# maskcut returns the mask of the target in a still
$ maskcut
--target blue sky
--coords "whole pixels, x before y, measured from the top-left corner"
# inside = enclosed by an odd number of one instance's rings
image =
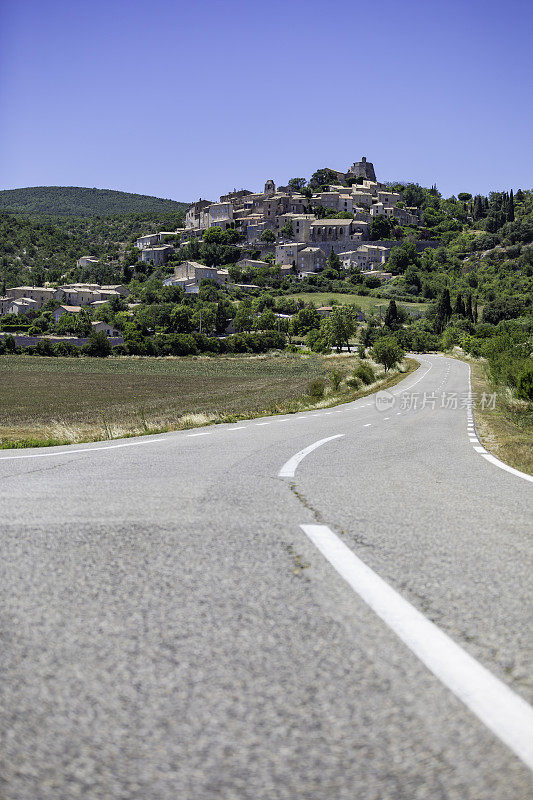
[[[3,0],[0,25],[0,188],[42,185],[73,185],[112,188],[188,201],[203,197],[212,199],[234,187],[257,189],[271,176],[278,184],[326,165],[343,170],[364,154],[373,162],[379,180],[415,180],[426,186],[435,182],[445,194],[533,186],[533,3],[525,0],[402,0],[332,0],[206,1],[199,3],[165,0]]]

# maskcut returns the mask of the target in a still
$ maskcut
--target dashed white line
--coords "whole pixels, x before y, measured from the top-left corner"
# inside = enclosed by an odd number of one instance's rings
[[[233,431],[245,429],[245,428],[249,426],[234,426],[236,427],[231,427],[226,430],[230,431]]]
[[[207,432],[202,432],[187,434],[187,437],[194,437],[210,435],[211,434],[210,430],[209,432],[205,431]]]
[[[513,752],[529,767],[533,769],[533,709],[520,697],[488,671],[414,607],[355,555],[326,525],[300,525],[306,535],[346,582],[438,679],[446,686]]]
[[[296,469],[301,461],[310,453],[327,442],[340,438],[344,438],[344,434],[338,434],[317,441],[295,454],[286,462],[283,465],[278,473],[278,477],[294,477]]]
[[[363,427],[368,427],[372,425],[372,423],[366,423],[368,424],[364,424]]]

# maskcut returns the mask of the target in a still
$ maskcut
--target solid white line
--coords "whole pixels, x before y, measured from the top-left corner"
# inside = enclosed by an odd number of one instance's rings
[[[339,434],[319,440],[298,452],[287,461],[283,465],[278,473],[278,477],[294,477],[296,469],[301,461],[310,453],[324,444],[335,439],[343,438],[345,434]]]
[[[476,452],[484,454],[487,453],[486,449],[482,446],[475,446],[474,449]]]
[[[415,654],[436,677],[440,680],[502,741],[529,767],[533,769],[533,708],[468,654],[448,636],[416,609],[363,562],[325,525],[307,525],[299,526],[317,548],[351,587]]]
[[[163,438],[165,439],[158,439],[125,443],[113,445],[75,449],[71,449],[58,452],[52,452],[7,456],[1,456],[0,460],[8,460],[27,459],[31,458],[60,456],[90,452],[136,446],[145,445],[166,441],[168,437]]]
[[[533,482],[533,476],[522,472],[502,462],[493,455],[486,451],[481,455],[488,461],[498,467],[512,474],[530,482]]]

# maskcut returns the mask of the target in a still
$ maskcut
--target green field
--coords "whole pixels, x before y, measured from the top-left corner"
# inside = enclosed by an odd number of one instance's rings
[[[313,293],[304,292],[286,296],[296,299],[300,299],[307,303],[312,301],[316,306],[331,305],[332,300],[339,304],[354,304],[360,307],[362,311],[368,312],[374,310],[378,311],[380,307],[385,310],[388,305],[390,300],[363,295],[339,293],[331,293],[321,292]],[[424,311],[428,304],[423,303],[398,302],[399,305],[411,310]]]
[[[0,447],[58,444],[95,440],[189,427],[270,413],[289,412],[313,405],[307,394],[311,380],[321,377],[327,378],[333,367],[340,367],[347,374],[359,364],[359,358],[346,354],[335,355],[273,354],[265,356],[162,358],[115,357],[106,359],[37,357],[22,355],[0,356]],[[380,385],[388,385],[402,376],[389,373]],[[354,392],[344,385],[342,399],[353,399]],[[329,393],[321,402],[325,405],[340,401]]]
[[[289,354],[276,356],[258,356],[178,358],[173,359],[139,358],[78,359],[37,357],[20,355],[0,356],[0,445],[38,440],[77,441],[98,439],[188,424],[187,415],[192,415],[191,424],[203,424],[211,415],[258,414],[263,411],[274,411],[279,404],[302,396],[313,378],[324,375],[340,360],[347,362],[346,357],[303,356]]]

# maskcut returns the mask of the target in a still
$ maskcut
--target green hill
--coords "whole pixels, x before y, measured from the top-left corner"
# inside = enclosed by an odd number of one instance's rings
[[[166,199],[106,189],[78,187],[51,187],[33,187],[5,190],[0,190],[0,209],[14,214],[40,218],[89,217],[103,217],[130,213],[144,214],[148,213],[155,214],[181,213],[189,204]]]

